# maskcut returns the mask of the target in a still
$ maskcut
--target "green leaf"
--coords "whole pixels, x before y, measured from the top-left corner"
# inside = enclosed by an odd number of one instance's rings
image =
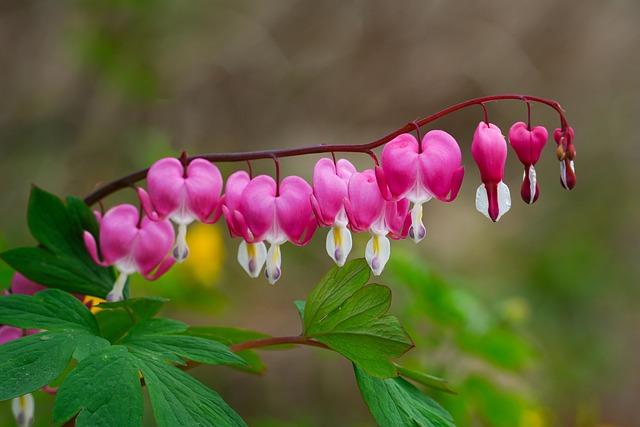
[[[79,300],[68,293],[55,289],[47,289],[32,296],[16,294],[0,297],[0,323],[27,329],[68,330],[83,330],[96,335],[99,333],[96,321],[91,313]]]
[[[305,308],[304,325],[305,331],[316,322],[321,321],[328,315],[335,310],[350,296],[357,290],[363,286],[368,282],[370,275],[370,269],[364,259],[356,259],[345,264],[342,268],[334,267],[329,272],[314,289],[307,299]]]
[[[133,351],[142,351],[146,353],[150,352],[173,363],[184,364],[188,360],[206,364],[213,364],[236,365],[244,367],[248,366],[244,359],[232,352],[226,345],[214,340],[194,336],[182,335],[176,335],[187,330],[187,326],[183,323],[167,319],[158,318],[144,321],[136,325],[122,341]]]
[[[355,282],[340,280],[341,288],[335,288],[336,294],[341,295],[341,299],[324,299],[330,306],[317,305],[315,320],[308,322],[309,308],[305,309],[305,335],[316,339],[348,358],[372,375],[384,378],[397,376],[397,370],[390,359],[397,358],[413,347],[413,343],[396,318],[386,314],[391,302],[391,291],[385,286],[372,284],[362,287],[364,276],[360,276]],[[325,280],[320,286],[329,288],[332,284],[331,280]],[[350,294],[345,291],[344,287],[349,287]],[[307,308],[312,304],[308,300]]]
[[[61,333],[57,332],[45,332],[14,340],[0,346],[0,401],[10,399],[35,391],[48,384],[61,374],[71,359],[75,347],[72,334],[68,332]]]
[[[304,314],[306,303],[306,301],[304,300],[296,300],[293,302],[296,309],[297,310],[302,321],[304,322]]]
[[[463,350],[481,357],[499,367],[516,371],[526,368],[534,358],[534,351],[531,346],[525,339],[506,329],[501,327],[493,327],[486,331],[481,333],[467,332],[461,333],[457,340],[458,343]]]
[[[441,378],[421,372],[413,370],[397,365],[396,366],[398,371],[401,376],[408,378],[421,384],[425,386],[439,391],[451,394],[457,394],[449,385],[447,381]]]
[[[65,205],[58,197],[33,185],[31,192],[28,207],[28,224],[32,235],[43,245],[55,252],[70,254],[77,253],[79,240],[81,236],[74,235],[75,229],[74,224],[68,213]]]
[[[73,358],[78,361],[82,361],[87,357],[95,353],[103,350],[111,345],[109,341],[102,337],[82,333],[74,335],[73,340],[75,344],[75,349],[73,354]]]
[[[115,302],[107,302],[99,304],[99,308],[104,309],[122,309],[130,312],[137,321],[148,319],[156,315],[161,309],[165,303],[169,301],[168,299],[159,297],[145,297],[143,298],[132,298]]]
[[[126,348],[122,346],[112,346],[83,360],[69,375],[58,390],[53,411],[53,420],[57,423],[62,423],[67,421],[77,414],[75,422],[76,427],[110,426],[135,427],[142,425],[143,404],[142,391],[138,373],[137,360],[129,354]]]
[[[379,379],[368,375],[364,370],[354,366],[356,378],[363,398],[375,420],[382,427],[453,427],[454,423],[450,415],[439,405],[435,401],[423,394],[414,386],[402,378]]]
[[[130,314],[123,310],[101,310],[94,315],[101,331],[101,335],[112,343],[114,343],[124,336],[135,324]]]
[[[241,418],[219,395],[176,367],[161,362],[157,360],[137,357],[137,365],[141,369],[147,386],[156,423],[159,427],[190,426],[211,426],[222,427],[247,426]]]

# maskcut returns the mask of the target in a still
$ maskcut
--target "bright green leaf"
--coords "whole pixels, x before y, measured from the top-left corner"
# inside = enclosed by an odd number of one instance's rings
[[[77,414],[75,425],[79,427],[108,426],[130,427],[137,427],[142,424],[143,402],[140,380],[138,374],[137,360],[123,346],[112,346],[83,360],[68,376],[58,391],[53,412],[54,422],[59,423],[65,422]]]
[[[381,379],[370,376],[363,370],[354,365],[356,378],[363,398],[375,420],[382,427],[454,427],[454,422],[450,415],[439,405],[435,401],[423,394],[414,386],[402,378]]]
[[[304,321],[304,314],[306,303],[306,301],[304,300],[297,300],[293,302],[293,303],[296,309],[297,310],[302,321]]]
[[[441,378],[421,372],[413,370],[397,365],[396,366],[400,375],[406,378],[408,378],[430,388],[447,393],[456,394],[456,392],[452,389],[450,387],[447,381]]]

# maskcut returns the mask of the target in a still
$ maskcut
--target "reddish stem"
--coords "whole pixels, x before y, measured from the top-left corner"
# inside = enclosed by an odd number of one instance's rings
[[[410,132],[415,129],[415,123],[420,127],[437,120],[447,115],[471,106],[480,105],[484,107],[485,103],[507,100],[517,100],[525,102],[534,102],[547,105],[555,110],[560,116],[561,129],[565,130],[568,125],[563,109],[557,101],[533,96],[514,94],[502,94],[471,99],[448,107],[436,113],[419,120],[407,124],[383,137],[368,143],[349,145],[345,144],[329,145],[319,145],[300,148],[268,150],[248,152],[220,153],[203,154],[189,157],[188,161],[198,158],[202,158],[214,162],[234,162],[260,159],[279,158],[332,152],[357,153],[373,154],[372,150],[390,141],[401,134]],[[91,193],[85,198],[85,202],[90,206],[111,194],[144,179],[149,169],[142,169],[104,185]]]
[[[327,349],[328,347],[322,343],[305,336],[292,336],[288,337],[272,337],[248,341],[232,345],[230,348],[233,352],[239,352],[245,350],[264,347],[280,345],[295,344],[312,346]]]

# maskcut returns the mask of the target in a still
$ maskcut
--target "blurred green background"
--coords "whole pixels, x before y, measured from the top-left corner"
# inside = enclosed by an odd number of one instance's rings
[[[373,140],[406,123],[469,97],[514,91],[558,99],[576,132],[578,186],[571,194],[560,187],[552,141],[538,166],[542,197],[531,207],[517,198],[523,169],[511,151],[506,176],[514,197],[512,210],[495,225],[474,210],[474,199],[479,177],[467,148],[482,111],[472,108],[433,124],[454,134],[463,148],[467,173],[459,198],[452,204],[432,202],[424,206],[429,237],[418,246],[409,241],[393,243],[393,261],[380,280],[394,289],[394,313],[401,316],[418,344],[406,362],[448,379],[458,396],[436,395],[464,426],[640,426],[639,312],[638,307],[640,219],[638,134],[633,128],[640,113],[638,79],[640,72],[640,3],[634,0],[502,1],[205,1],[139,0],[49,1],[3,0],[0,4],[0,240],[3,248],[32,243],[25,222],[26,202],[31,182],[60,195],[85,195],[97,185],[147,165],[164,155],[280,148],[325,143],[360,143]],[[133,293],[171,297],[170,314],[197,325],[231,325],[282,335],[299,333],[298,318],[291,301],[303,298],[332,263],[324,252],[324,231],[320,231],[307,248],[284,247],[283,277],[276,286],[247,278],[235,261],[236,244],[221,225],[193,230],[191,259],[156,283],[134,282]],[[359,396],[349,363],[330,353],[299,348],[288,352],[264,352],[268,372],[261,378],[218,368],[197,368],[193,373],[218,391],[253,426],[368,426],[374,424]],[[521,102],[506,102],[489,106],[490,119],[504,130],[527,113]],[[282,160],[283,173],[309,177],[316,157]],[[555,129],[559,120],[549,109],[534,105],[533,121]],[[47,425],[51,398],[37,393],[37,425]],[[0,403],[0,425],[12,425],[8,401]],[[106,202],[107,206],[135,198],[126,189]],[[273,174],[271,162],[255,162],[254,170]],[[371,167],[367,156],[348,156],[360,167]],[[353,254],[363,253],[366,236],[357,237]],[[226,175],[244,165],[220,165]],[[2,265],[3,286],[11,273]]]

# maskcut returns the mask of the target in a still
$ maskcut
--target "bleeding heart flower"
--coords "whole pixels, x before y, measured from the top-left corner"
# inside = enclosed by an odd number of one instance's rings
[[[33,425],[35,408],[35,404],[34,399],[31,393],[28,393],[24,395],[13,399],[12,402],[12,412],[16,421],[18,427],[29,427]]]
[[[355,232],[369,231],[372,236],[365,249],[365,257],[374,275],[380,275],[390,257],[390,242],[387,235],[393,239],[401,239],[406,237],[411,221],[409,213],[409,199],[403,199],[396,201],[386,201],[381,195],[374,171],[371,168],[360,173],[354,173],[349,181],[348,188],[348,198],[344,201],[350,228]]]
[[[45,287],[28,279],[20,273],[15,273],[12,278],[11,283],[11,293],[17,294],[21,294],[32,295],[42,290],[46,289]]]
[[[233,237],[244,237],[244,228],[246,228],[246,224],[242,215],[239,210],[242,194],[244,190],[251,180],[249,174],[244,171],[238,171],[229,176],[226,183],[224,202],[222,210],[230,232]],[[266,246],[262,241],[253,243],[243,239],[238,248],[237,260],[250,277],[254,278],[258,277],[266,260],[267,254]]]
[[[523,182],[521,188],[521,197],[526,203],[531,204],[535,202],[539,196],[539,187],[537,183],[535,165],[538,161],[548,138],[548,132],[543,126],[537,126],[531,129],[523,122],[517,122],[510,127],[509,136],[509,141],[516,153],[519,159],[524,166],[524,171]]]
[[[410,134],[403,134],[390,141],[384,148],[382,152],[382,165],[375,170],[380,192],[386,200],[398,200],[405,197],[414,204],[411,213],[411,226],[409,230],[409,236],[416,242],[421,241],[426,235],[426,230],[422,222],[422,204],[435,197],[442,201],[448,202],[455,199],[460,188],[464,175],[464,169],[461,163],[461,154],[459,146],[453,137],[446,132],[439,130],[431,130],[422,139],[420,148],[415,137]]]
[[[317,222],[312,210],[310,199],[312,192],[311,186],[301,178],[296,176],[290,176],[283,179],[279,187],[271,176],[261,175],[251,180],[246,186],[241,194],[239,207],[234,215],[237,227],[247,242],[253,243],[267,241],[270,245],[267,255],[265,275],[270,283],[274,284],[281,276],[281,257],[280,246],[288,241],[300,246],[307,244],[312,237],[317,227]]]
[[[313,180],[313,194],[310,201],[319,224],[331,227],[326,239],[326,251],[338,266],[343,266],[352,248],[352,237],[347,227],[349,223],[344,204],[344,199],[348,197],[348,183],[350,178],[356,171],[355,167],[347,160],[341,159],[334,163],[331,159],[322,158],[317,163],[314,169]]]
[[[84,231],[84,240],[87,250],[95,262],[103,267],[113,265],[120,273],[111,291],[107,296],[107,301],[118,301],[123,299],[123,290],[129,275],[137,272],[142,274],[147,280],[155,280],[163,274],[174,264],[174,260],[169,254],[174,243],[174,231],[169,220],[152,221],[146,216],[140,221],[138,209],[129,204],[123,204],[110,209],[99,222],[100,228],[100,252],[104,260],[100,260],[95,239],[88,231]]]
[[[482,183],[478,188],[476,195],[476,209],[495,222],[510,209],[511,205],[510,193],[507,185],[503,182],[504,170],[507,154],[507,146],[506,141],[499,128],[492,124],[480,122],[474,134],[471,150],[474,159],[480,171]]]
[[[557,146],[557,156],[560,163],[561,179],[561,183],[564,188],[570,190],[574,188],[576,183],[576,178],[574,160],[576,153],[573,142],[575,134],[572,127],[567,127],[565,133],[559,128],[555,129],[553,136]]]
[[[209,161],[202,159],[194,159],[186,167],[176,158],[165,158],[158,161],[151,166],[147,175],[147,181],[148,193],[140,187],[138,193],[143,207],[148,217],[154,220],[170,219],[178,226],[177,241],[173,253],[174,258],[179,262],[184,261],[188,255],[188,248],[186,240],[187,226],[196,219],[205,223],[215,223],[221,214],[221,193],[223,182],[219,169]]]

